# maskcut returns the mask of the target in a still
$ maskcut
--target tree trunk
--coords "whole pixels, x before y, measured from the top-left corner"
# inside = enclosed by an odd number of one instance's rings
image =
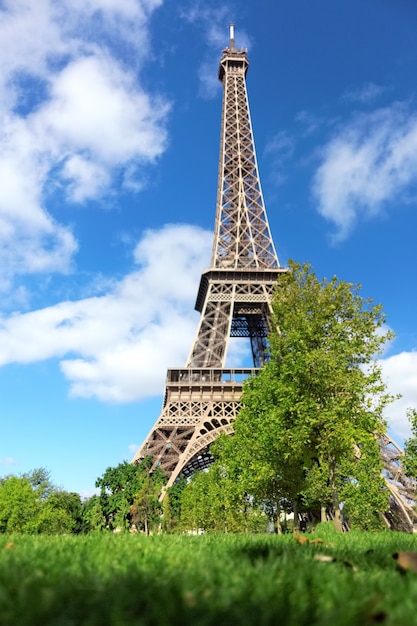
[[[294,522],[293,520],[294,527],[294,531],[299,531],[300,529],[299,517],[298,512],[298,503],[296,499],[294,499],[293,508]]]
[[[326,508],[327,507],[323,506],[321,508],[321,522],[325,522],[327,521],[327,517]]]
[[[276,512],[277,510],[276,517],[276,526],[277,534],[281,535],[282,534],[282,530],[280,518],[280,511],[281,513],[280,504],[278,500],[277,501],[276,505],[277,507]]]
[[[340,507],[338,497],[336,482],[336,465],[334,461],[330,461],[329,464],[329,481],[331,492],[332,499],[333,517],[333,521],[336,531],[340,532],[344,531],[343,530]]]

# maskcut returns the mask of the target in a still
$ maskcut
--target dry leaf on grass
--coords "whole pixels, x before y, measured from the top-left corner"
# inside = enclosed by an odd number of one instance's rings
[[[317,545],[321,545],[329,547],[332,547],[336,544],[330,543],[326,543],[320,538],[313,539],[309,539],[303,535],[294,534],[294,540],[301,544]]]
[[[329,555],[317,554],[312,557],[317,561],[329,563],[330,562],[334,562],[335,560],[335,558]]]
[[[399,567],[404,570],[409,570],[417,572],[417,552],[399,552],[393,554],[393,558],[397,560]]]

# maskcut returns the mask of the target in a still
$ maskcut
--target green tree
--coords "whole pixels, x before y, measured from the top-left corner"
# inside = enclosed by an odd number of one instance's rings
[[[29,533],[33,534],[44,533],[52,534],[74,532],[79,532],[81,519],[81,503],[79,495],[61,490],[54,486],[47,470],[41,467],[21,476],[8,476],[0,480],[0,532],[15,533]]]
[[[85,533],[101,531],[105,529],[106,521],[102,508],[99,495],[93,495],[82,503],[82,532]]]
[[[187,481],[183,475],[180,476],[173,485],[167,489],[162,503],[163,507],[163,530],[168,533],[177,531],[180,524],[181,518],[182,498],[183,492],[187,485]]]
[[[41,532],[46,532],[50,534],[58,532],[70,532],[76,534],[80,533],[82,528],[82,505],[80,495],[74,492],[68,492],[64,490],[54,489],[44,502],[42,509],[42,517]]]
[[[136,493],[132,504],[130,510],[131,521],[135,528],[142,531],[147,535],[151,532],[151,527],[161,523],[162,505],[159,500],[163,487],[166,482],[166,477],[164,472],[159,467],[151,472],[152,462],[152,458],[147,456],[138,467],[141,483],[140,487]]]
[[[194,474],[182,494],[181,523],[183,529],[194,532],[198,532],[203,531],[208,532],[212,531],[223,532],[226,530],[225,511],[224,501],[222,495],[222,482],[219,473],[219,466],[212,466],[206,471],[199,471]]]
[[[63,534],[72,533],[74,530],[74,520],[66,510],[61,508],[55,508],[51,503],[47,503],[43,506],[42,506],[36,520],[35,532],[41,534]]]
[[[126,531],[130,530],[132,526],[147,532],[150,522],[154,522],[160,507],[158,497],[163,485],[166,481],[164,473],[158,468],[151,472],[152,459],[149,456],[136,465],[124,461],[114,468],[108,468],[102,477],[96,480],[96,487],[100,487],[100,504],[105,520],[105,527],[111,530]]]
[[[181,526],[182,530],[197,532],[201,531],[230,533],[237,532],[257,532],[266,528],[267,519],[264,513],[242,488],[233,469],[227,469],[219,457],[206,471],[197,471],[182,492],[181,501]],[[222,449],[228,446],[229,437],[222,437],[216,443],[214,454],[222,454]]]
[[[242,469],[242,480],[249,493],[264,497],[270,492],[277,501],[284,498],[296,504],[300,497],[310,501],[316,499],[331,509],[337,530],[341,528],[340,502],[349,496],[352,517],[357,525],[360,519],[373,519],[375,505],[381,512],[387,508],[388,496],[379,479],[382,466],[375,434],[384,432],[386,427],[382,415],[383,409],[392,398],[387,394],[375,357],[392,334],[383,328],[384,318],[381,308],[359,294],[360,287],[336,279],[319,281],[309,265],[290,264],[290,271],[281,277],[272,302],[274,329],[270,336],[270,360],[257,377],[248,381],[244,386],[243,406],[235,422],[230,454],[234,463],[239,462]],[[361,471],[366,457],[357,454],[358,449],[366,450],[368,473]],[[373,489],[380,497],[374,499],[365,497]]]
[[[33,489],[41,500],[46,500],[57,489],[54,485],[51,479],[50,473],[47,469],[42,467],[34,469],[27,473],[24,473],[22,477],[28,480]]]
[[[356,449],[355,457],[346,456],[341,462],[340,477],[340,497],[343,502],[343,514],[351,526],[366,530],[377,530],[385,527],[380,513],[387,511],[387,491],[384,479],[381,474],[381,458],[379,446],[375,446],[375,439],[371,437]]]
[[[123,531],[130,529],[130,507],[132,504],[135,493],[140,489],[141,483],[137,467],[125,461],[113,468],[111,467],[107,468],[103,476],[97,479],[96,486],[100,488],[100,503],[106,522],[106,527],[112,530],[118,529]]]
[[[1,480],[0,485],[0,532],[5,533],[33,533],[37,532],[37,520],[41,509],[41,505],[37,495],[28,479],[24,477],[8,476]]]
[[[407,414],[411,429],[411,436],[405,441],[404,450],[404,455],[403,464],[406,475],[415,480],[417,480],[417,409],[408,409]]]

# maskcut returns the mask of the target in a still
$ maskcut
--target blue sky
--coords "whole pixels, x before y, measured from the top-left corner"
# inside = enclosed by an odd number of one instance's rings
[[[409,434],[405,408],[417,405],[416,250],[417,210],[417,5],[411,0],[267,0],[226,2],[185,0],[0,0],[0,304],[0,475],[25,472],[37,467],[47,467],[56,485],[88,495],[107,467],[131,458],[160,414],[166,368],[184,366],[199,318],[193,307],[201,271],[209,265],[215,210],[222,88],[216,77],[221,50],[228,44],[228,24],[236,22],[236,46],[249,49],[248,91],[264,197],[274,241],[282,266],[290,259],[311,262],[317,274],[363,284],[362,294],[384,305],[388,326],[397,334],[380,361],[391,392],[403,394],[387,411],[391,434],[400,442]]]

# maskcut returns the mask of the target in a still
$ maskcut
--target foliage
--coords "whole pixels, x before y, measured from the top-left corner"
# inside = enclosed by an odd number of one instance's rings
[[[4,533],[19,532],[36,532],[36,522],[41,508],[39,500],[35,491],[27,478],[14,476],[9,476],[2,480],[0,487],[0,532]]]
[[[111,530],[128,531],[132,528],[148,533],[151,525],[159,523],[161,507],[158,497],[166,480],[164,473],[158,468],[151,472],[152,459],[148,456],[137,465],[130,464],[126,461],[121,463],[115,468],[108,467],[103,476],[96,481],[96,487],[100,487],[100,504],[105,522],[105,527]]]
[[[23,474],[23,478],[27,479],[31,486],[41,500],[45,500],[56,491],[56,488],[52,482],[49,471],[45,468],[37,468],[25,474]]]
[[[149,456],[148,458],[144,459],[138,468],[141,478],[141,485],[134,497],[133,503],[130,508],[130,514],[132,523],[136,529],[145,532],[148,536],[151,526],[160,525],[162,508],[159,497],[166,480],[165,474],[158,468],[151,472],[152,460]]]
[[[405,441],[404,450],[405,455],[403,461],[404,468],[406,475],[417,481],[417,409],[409,409],[407,414],[411,429],[411,437]]]
[[[40,468],[22,476],[7,476],[0,480],[0,533],[26,533],[35,534],[44,533],[49,534],[73,532],[79,532],[81,527],[81,503],[79,495],[74,493],[69,493],[59,489],[52,484],[47,470]]]
[[[163,501],[163,530],[168,533],[177,531],[180,526],[182,503],[182,497],[184,489],[187,485],[187,481],[183,475],[181,475],[176,482],[170,487],[166,491]]]
[[[82,505],[80,497],[78,493],[54,489],[45,501],[45,506],[43,507],[42,526],[46,532],[52,533],[57,532],[70,532],[77,533],[81,532],[82,526]],[[50,522],[46,521],[50,518]]]
[[[347,533],[337,536],[321,526],[320,531],[301,544],[290,535],[222,535],[188,536],[168,535],[152,536],[105,533],[86,536],[0,536],[0,613],[2,626],[54,626],[58,624],[86,624],[93,626],[187,624],[210,626],[219,624],[268,625],[282,623],[288,626],[353,626],[380,623],[390,626],[415,623],[415,598],[417,594],[417,576],[412,570],[399,569],[400,561],[393,558],[394,553],[405,555],[415,552],[415,537],[402,533]]]
[[[257,532],[266,530],[267,522],[266,516],[241,489],[236,476],[233,471],[227,470],[219,460],[210,466],[207,471],[196,472],[182,493],[181,510],[181,523],[180,528],[185,531],[197,532]],[[229,438],[225,437],[216,442],[217,452],[222,447],[227,447]]]
[[[257,376],[244,385],[243,406],[234,424],[235,434],[230,445],[228,467],[239,465],[242,488],[260,499],[268,497],[278,503],[283,499],[292,502],[295,509],[301,497],[306,507],[315,502],[331,510],[337,527],[341,530],[340,501],[349,500],[348,510],[353,525],[373,526],[374,512],[387,509],[388,497],[380,477],[382,466],[375,434],[386,431],[381,411],[392,398],[387,394],[375,357],[392,334],[383,330],[384,317],[381,309],[359,295],[360,287],[336,279],[319,281],[310,266],[290,263],[290,272],[282,276],[272,303],[275,331],[270,334],[270,360]]]
[[[105,529],[106,525],[106,520],[102,508],[100,498],[98,495],[93,495],[84,502],[82,508],[82,532],[85,533],[101,531]]]

